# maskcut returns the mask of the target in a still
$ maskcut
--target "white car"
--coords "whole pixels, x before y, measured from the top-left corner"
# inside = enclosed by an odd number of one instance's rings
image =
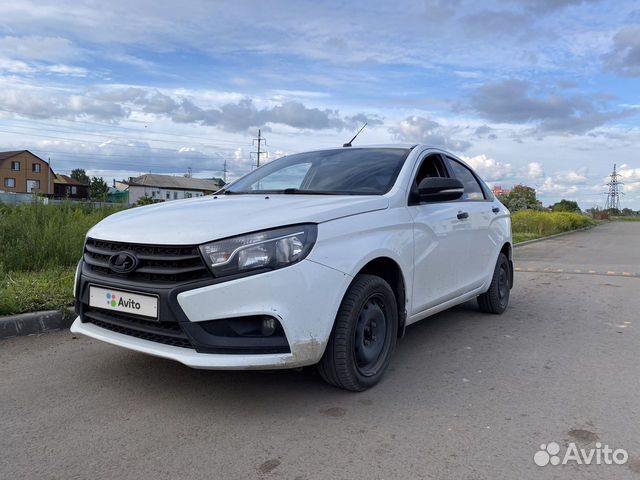
[[[317,365],[321,376],[332,385],[359,392],[377,383],[388,365],[397,342],[409,324],[476,297],[481,311],[499,313],[506,310],[513,281],[511,221],[509,211],[493,196],[489,188],[466,163],[447,152],[422,145],[335,148],[290,155],[260,167],[211,196],[130,209],[108,217],[88,232],[82,260],[78,266],[75,285],[77,319],[70,330],[125,348],[181,362],[187,366],[206,369],[270,369]]]

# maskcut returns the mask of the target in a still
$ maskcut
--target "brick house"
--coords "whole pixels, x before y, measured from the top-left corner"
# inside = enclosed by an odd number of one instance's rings
[[[11,151],[0,152],[0,191],[19,193],[37,193],[50,196],[54,195],[54,184],[55,174],[51,169],[49,163],[27,150]]]

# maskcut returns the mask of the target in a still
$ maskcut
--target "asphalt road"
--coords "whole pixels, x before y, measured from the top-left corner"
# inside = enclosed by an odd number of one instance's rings
[[[615,223],[516,249],[516,264],[525,271],[518,272],[509,310],[502,316],[483,315],[470,303],[431,318],[409,328],[386,377],[376,388],[357,395],[324,385],[312,372],[223,372],[191,370],[176,363],[123,350],[65,332],[1,341],[0,347],[0,478],[5,479],[183,479],[280,478],[284,479],[357,478],[543,479],[547,478],[640,479],[640,320],[640,278],[604,274],[555,272],[550,270],[590,270],[598,272],[640,273],[640,223]],[[533,456],[541,444],[553,441],[592,449],[597,442],[628,451],[631,458],[626,465],[534,465]]]

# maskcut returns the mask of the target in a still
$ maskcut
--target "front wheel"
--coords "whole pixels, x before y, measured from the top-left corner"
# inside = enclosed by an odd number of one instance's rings
[[[500,314],[504,312],[508,306],[510,293],[510,265],[507,257],[502,253],[500,253],[495,268],[491,283],[489,289],[484,293],[477,297],[479,307],[481,311],[488,313]]]
[[[326,382],[343,389],[354,391],[362,391],[375,385],[381,378],[388,365],[396,343],[398,317],[396,299],[392,290],[386,281],[377,276],[361,274],[356,276],[344,297],[337,315],[332,333],[324,354],[318,366],[319,373]]]

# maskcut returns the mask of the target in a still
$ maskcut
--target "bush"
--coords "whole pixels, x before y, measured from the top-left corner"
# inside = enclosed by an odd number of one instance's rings
[[[548,212],[540,211],[522,210],[512,214],[512,228],[514,235],[521,234],[525,234],[529,236],[535,235],[539,237],[551,235],[586,227],[595,223],[591,218],[583,214],[567,212]]]

